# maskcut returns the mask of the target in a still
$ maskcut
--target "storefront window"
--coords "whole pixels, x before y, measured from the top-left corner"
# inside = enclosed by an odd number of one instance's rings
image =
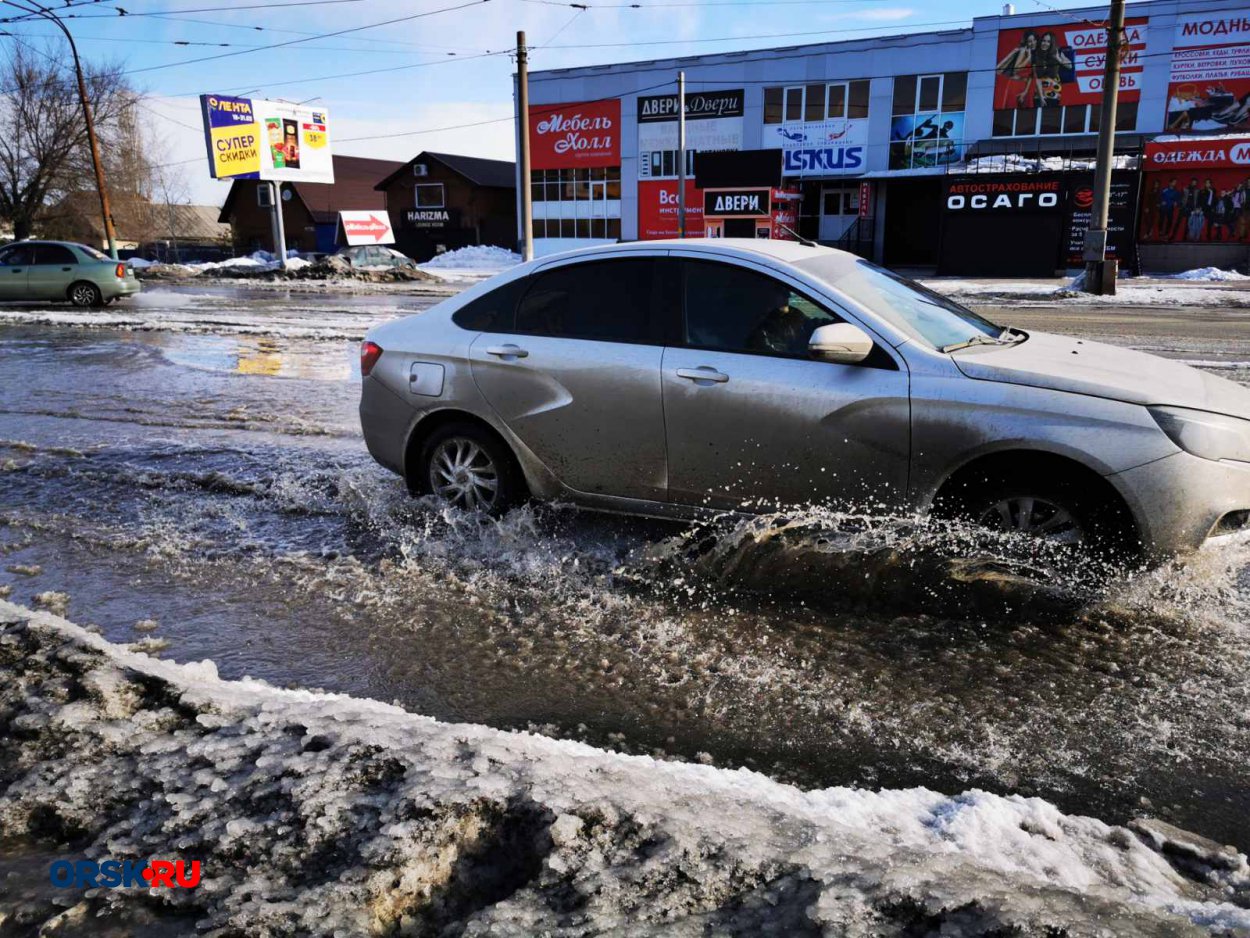
[[[994,111],[993,135],[999,137],[1098,133],[1101,113],[1099,105],[1082,104],[1041,108],[1023,108]],[[1134,131],[1137,122],[1138,102],[1128,101],[1119,103],[1117,111],[1117,132]]]
[[[841,119],[863,119],[868,117],[870,80],[856,79],[814,85],[764,88],[764,124],[773,124],[806,122],[810,123]]]
[[[534,237],[541,238],[620,239],[619,203],[621,187],[619,166],[552,170],[534,170],[531,175],[531,190],[535,204],[533,226]],[[612,213],[618,214],[615,218],[607,217]]]
[[[957,162],[961,157],[963,146],[964,107],[966,99],[966,73],[943,73],[928,75],[897,76],[894,80],[894,88],[889,159],[890,169],[918,169],[931,168]]]
[[[779,87],[773,87],[764,89],[764,124],[780,124],[783,119],[783,99],[784,89]]]

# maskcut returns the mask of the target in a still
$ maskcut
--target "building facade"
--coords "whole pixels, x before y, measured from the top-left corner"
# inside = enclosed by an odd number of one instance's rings
[[[374,187],[383,194],[396,238],[395,247],[417,261],[427,261],[439,253],[471,245],[494,245],[512,249],[516,242],[516,169],[512,162],[426,151],[420,154],[377,183]]]
[[[793,223],[756,226],[774,236],[797,235],[848,248],[885,264],[959,274],[1003,270],[1039,275],[1080,265],[1078,245],[1088,222],[1106,43],[1105,7],[976,18],[968,28],[802,46],[530,73],[531,140],[535,246],[539,254],[587,243],[675,236],[680,159],[687,160],[687,235],[704,235],[704,194],[696,184],[700,152],[774,151],[783,171],[779,191],[798,194]],[[1154,270],[1247,263],[1250,241],[1250,12],[1243,0],[1149,0],[1129,5],[1119,101],[1111,242],[1123,265]],[[677,154],[677,72],[686,75],[687,153]],[[1164,159],[1155,137],[1180,139]],[[1166,171],[1183,165],[1194,172],[1174,182]]]

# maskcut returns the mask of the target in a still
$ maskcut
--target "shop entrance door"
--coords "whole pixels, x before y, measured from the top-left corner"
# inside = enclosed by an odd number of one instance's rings
[[[755,238],[756,219],[750,218],[726,218],[724,222],[724,233],[727,238]]]
[[[858,185],[854,186],[827,186],[822,189],[821,200],[821,212],[819,224],[819,240],[823,242],[834,242],[841,238],[858,217]]]

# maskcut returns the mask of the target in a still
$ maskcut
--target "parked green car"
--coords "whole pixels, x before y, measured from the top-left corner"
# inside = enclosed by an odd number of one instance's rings
[[[61,300],[80,307],[102,306],[119,298],[133,295],[141,291],[141,285],[128,265],[112,259],[94,248],[77,243],[45,241],[19,241],[0,249],[0,301]]]

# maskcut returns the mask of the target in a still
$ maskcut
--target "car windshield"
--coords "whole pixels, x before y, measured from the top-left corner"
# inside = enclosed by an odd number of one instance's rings
[[[85,245],[78,244],[76,247],[91,258],[95,260],[110,260],[111,258],[95,248]]]
[[[850,259],[843,255],[826,254],[798,263],[798,267],[853,300],[912,338],[918,339],[937,349],[968,343],[997,341],[1007,331],[956,302],[916,283],[861,259]]]

